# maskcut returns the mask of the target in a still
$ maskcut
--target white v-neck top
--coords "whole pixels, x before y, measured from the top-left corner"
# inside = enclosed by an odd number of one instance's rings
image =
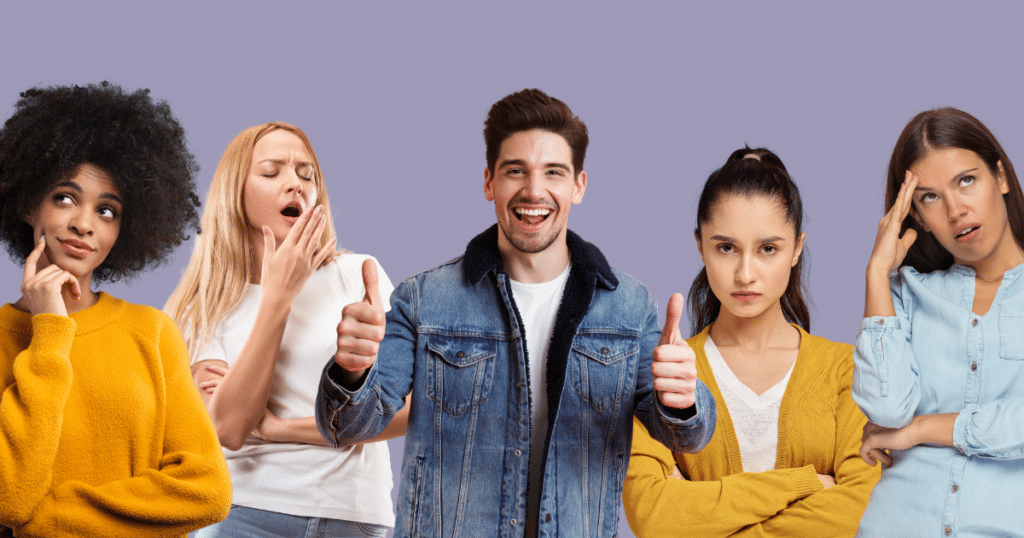
[[[778,383],[759,395],[740,381],[729,367],[709,335],[705,342],[705,353],[725,404],[732,419],[733,426],[739,447],[744,472],[762,472],[776,468],[778,441],[778,421],[782,398],[796,362],[795,360],[784,378]]]

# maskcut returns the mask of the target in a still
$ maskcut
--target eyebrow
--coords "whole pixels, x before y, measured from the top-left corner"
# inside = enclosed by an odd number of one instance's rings
[[[54,189],[61,187],[69,188],[80,194],[84,192],[80,185],[72,181],[63,181],[55,185]],[[124,203],[121,198],[114,194],[109,192],[104,192],[99,195],[99,198],[118,202],[119,204],[124,205]]]
[[[758,243],[785,242],[785,238],[778,236],[772,236],[768,237],[759,238]],[[734,238],[722,235],[714,235],[709,238],[710,240],[734,243],[739,242]]]
[[[962,171],[953,177],[948,183],[954,183],[960,180],[965,176],[978,170],[978,168],[973,168],[966,170]],[[930,192],[934,192],[935,189],[928,187],[919,186],[915,188],[915,192],[919,191]]]
[[[266,163],[270,163],[274,164],[283,165],[288,161],[281,159],[271,158],[269,159],[265,159],[256,163],[258,165]],[[312,166],[312,163],[308,161],[298,161],[296,165],[305,166]]]
[[[503,168],[507,166],[527,166],[526,162],[520,159],[507,159],[498,164],[498,168]],[[557,162],[551,162],[543,165],[544,168],[556,168],[564,170],[569,173],[573,173],[571,167],[563,163]]]

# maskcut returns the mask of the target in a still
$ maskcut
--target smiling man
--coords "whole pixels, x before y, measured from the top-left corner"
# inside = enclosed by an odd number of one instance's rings
[[[641,283],[611,268],[599,250],[566,228],[570,209],[582,201],[588,182],[582,164],[588,142],[587,128],[564,103],[537,90],[523,90],[494,103],[484,126],[488,165],[484,172],[484,196],[495,205],[497,224],[471,240],[463,256],[408,279],[394,291],[386,320],[377,295],[374,265],[364,266],[365,301],[346,307],[339,328],[338,353],[324,370],[317,402],[317,423],[329,443],[340,447],[380,433],[413,392],[400,485],[396,536],[458,537],[463,536],[613,536],[616,531],[622,483],[630,452],[632,415],[638,416],[654,437],[676,452],[694,452],[711,440],[715,422],[715,405],[706,387],[696,377],[694,355],[679,335],[681,296],[671,299],[664,333],[658,328],[656,304]]]

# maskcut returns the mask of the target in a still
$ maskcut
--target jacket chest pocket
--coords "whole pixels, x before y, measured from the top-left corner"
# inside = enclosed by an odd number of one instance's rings
[[[572,359],[573,381],[574,391],[598,410],[604,410],[631,392],[628,388],[636,373],[626,370],[636,362],[632,359],[639,351],[639,337],[612,333],[586,333],[577,335],[573,342]]]
[[[1011,360],[1024,360],[1024,305],[1016,304],[1014,305],[1000,305],[998,315],[998,323],[1000,354],[1000,359]]]
[[[493,378],[496,352],[498,344],[497,340],[482,337],[438,334],[430,334],[426,345],[431,356],[427,396],[439,404],[449,413],[458,416],[486,400],[489,394]]]

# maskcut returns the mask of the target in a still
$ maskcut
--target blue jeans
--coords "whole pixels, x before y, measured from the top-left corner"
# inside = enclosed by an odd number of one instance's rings
[[[351,538],[382,537],[386,536],[387,527],[382,525],[342,520],[289,515],[240,506],[232,506],[228,517],[223,521],[197,531],[190,536],[197,538],[247,538],[251,537],[270,538]]]

